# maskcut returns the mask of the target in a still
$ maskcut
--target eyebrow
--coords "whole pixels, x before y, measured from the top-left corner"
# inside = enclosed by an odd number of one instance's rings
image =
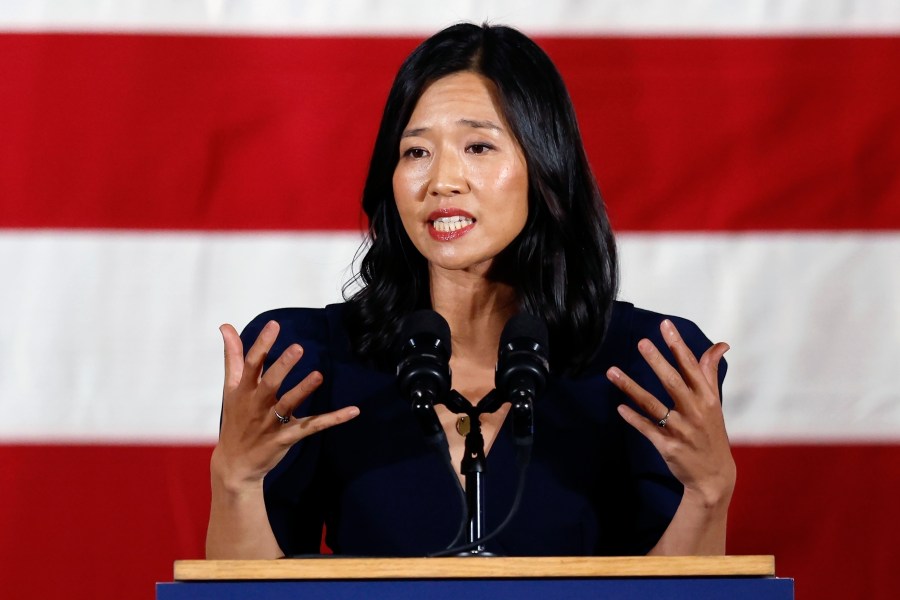
[[[459,119],[457,124],[479,129],[487,129],[502,132],[503,128],[491,121],[487,120]],[[426,127],[405,130],[400,137],[404,138],[418,136],[430,129]]]
[[[486,120],[479,120],[461,119],[457,123],[469,126],[473,128],[491,129],[499,132],[503,131],[502,127],[490,121]]]

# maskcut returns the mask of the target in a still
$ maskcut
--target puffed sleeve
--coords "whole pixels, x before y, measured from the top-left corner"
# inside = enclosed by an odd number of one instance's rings
[[[266,477],[264,483],[264,495],[269,521],[279,545],[286,556],[319,553],[324,518],[325,502],[322,494],[315,493],[322,473],[319,462],[321,436],[313,435],[294,445],[280,462]],[[280,333],[265,361],[265,370],[293,343],[299,343],[304,351],[300,361],[287,376],[278,393],[279,397],[297,384],[314,369],[323,373],[323,384],[293,412],[293,416],[297,418],[328,411],[330,392],[330,363],[328,353],[328,330],[323,310],[292,308],[269,311],[260,315],[248,324],[241,335],[245,350],[249,349],[266,323],[273,320],[280,324]]]
[[[627,424],[624,430],[625,455],[630,479],[633,484],[634,501],[632,530],[634,535],[632,552],[636,554],[644,554],[653,548],[667,528],[680,503],[684,488],[670,471],[656,448],[641,434]],[[649,338],[672,365],[678,365],[664,341],[659,328],[662,320],[668,318],[673,322],[687,345],[698,359],[713,344],[694,323],[686,319],[663,315],[635,308],[631,313],[630,332],[626,363],[621,365],[624,371],[646,390],[652,394],[669,408],[674,408],[674,403],[650,367],[637,350],[637,343],[643,338]],[[720,394],[727,366],[723,359],[718,369]],[[620,400],[643,414],[641,410],[628,398],[622,394]]]

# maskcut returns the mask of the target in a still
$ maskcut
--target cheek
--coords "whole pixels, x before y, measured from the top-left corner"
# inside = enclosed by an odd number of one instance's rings
[[[511,165],[501,170],[496,181],[497,185],[497,189],[501,191],[503,196],[510,202],[509,206],[517,225],[521,224],[523,226],[527,219],[528,211],[528,185],[527,172],[522,165]]]
[[[408,178],[398,168],[394,173],[392,181],[393,192],[398,212],[406,225],[407,212],[410,210],[412,204]]]
[[[395,169],[392,180],[392,184],[394,195],[397,201],[398,209],[403,210],[402,205],[408,205],[413,204],[420,198],[424,179],[420,170],[406,166],[400,165]]]
[[[395,171],[393,176],[392,183],[396,209],[400,218],[403,228],[409,238],[416,244],[414,232],[414,227],[418,220],[417,208],[419,203],[417,202],[414,190],[414,186],[410,183],[409,177],[398,167]]]
[[[395,170],[392,177],[392,186],[394,193],[395,198],[399,198],[403,193],[405,178],[399,165]]]
[[[410,239],[415,239],[413,228],[414,230],[415,217],[408,203],[404,203],[397,199],[396,204],[397,211],[399,215],[402,227]]]

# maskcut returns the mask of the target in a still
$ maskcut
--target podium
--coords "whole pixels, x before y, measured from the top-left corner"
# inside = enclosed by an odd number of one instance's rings
[[[404,600],[515,600],[594,599],[617,600],[664,597],[668,600],[726,599],[731,600],[793,600],[793,579],[775,578],[773,556],[664,557],[474,557],[452,558],[349,558],[325,556],[320,558],[232,561],[175,561],[174,582],[157,584],[157,600],[190,600],[251,598],[265,600],[302,599],[355,600],[363,598],[386,598]]]

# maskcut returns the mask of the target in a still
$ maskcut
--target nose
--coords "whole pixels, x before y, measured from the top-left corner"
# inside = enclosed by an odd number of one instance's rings
[[[437,154],[432,163],[432,175],[429,183],[428,192],[430,196],[449,196],[469,192],[464,161],[458,154],[452,151],[442,151]]]

